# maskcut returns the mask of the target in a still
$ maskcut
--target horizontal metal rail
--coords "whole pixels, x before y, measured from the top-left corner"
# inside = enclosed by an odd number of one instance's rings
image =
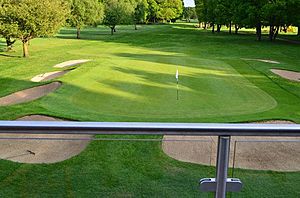
[[[284,136],[289,137],[300,136],[300,124],[281,124],[283,125],[273,124],[209,124],[187,123],[148,123],[126,122],[56,122],[34,121],[0,121],[0,133],[21,134],[87,134],[94,135],[98,134],[115,135],[125,134],[132,135],[161,135],[206,136]]]

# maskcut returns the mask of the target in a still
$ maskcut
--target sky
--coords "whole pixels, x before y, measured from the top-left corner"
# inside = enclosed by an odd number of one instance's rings
[[[195,5],[194,0],[184,0],[184,3],[185,7],[195,7]]]

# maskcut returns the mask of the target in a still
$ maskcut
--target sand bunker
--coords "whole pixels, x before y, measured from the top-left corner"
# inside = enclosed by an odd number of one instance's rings
[[[82,152],[86,148],[89,143],[92,136],[90,135],[24,135],[18,134],[14,135],[10,134],[0,134],[0,138],[40,138],[77,139],[87,139],[85,140],[68,141],[66,140],[6,140],[0,139],[0,158],[16,162],[25,163],[54,163],[58,162],[63,161],[77,155]],[[38,115],[33,115],[29,116],[26,116],[17,120],[24,121],[62,121],[62,120],[50,117]]]
[[[52,72],[41,74],[36,76],[31,79],[32,82],[42,82],[54,79],[58,77],[62,76],[71,71],[72,70],[67,70],[65,71],[58,71]]]
[[[27,102],[35,100],[44,96],[54,91],[60,87],[62,83],[58,82],[53,82],[53,83],[28,89],[17,92],[4,97],[0,98],[0,106],[5,106],[18,104]]]
[[[263,59],[247,59],[243,58],[242,60],[255,61],[263,62],[267,63],[276,64],[280,64],[280,62],[271,60]]]
[[[300,72],[289,71],[285,70],[275,69],[271,69],[272,72],[282,77],[283,78],[294,81],[296,81],[300,82]]]
[[[231,167],[242,168],[246,169],[263,170],[286,171],[300,171],[300,138],[290,137],[232,137],[231,145],[230,164]],[[207,165],[216,165],[217,145],[217,137],[212,137],[208,136],[204,137],[198,136],[164,136],[164,141],[162,145],[163,151],[172,158],[182,161]],[[286,121],[269,121],[262,123],[269,124],[292,124],[292,122]],[[269,141],[277,141],[275,142],[267,142]],[[233,160],[234,156],[235,152],[235,160]],[[169,141],[171,140],[177,140],[175,141]],[[194,141],[187,141],[192,140]]]
[[[90,60],[70,60],[72,61],[67,61],[56,65],[53,67],[57,68],[61,68],[73,66],[80,64],[87,63],[85,62],[90,62]]]

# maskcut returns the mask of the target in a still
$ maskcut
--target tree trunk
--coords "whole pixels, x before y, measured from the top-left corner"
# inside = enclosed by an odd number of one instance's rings
[[[114,27],[111,27],[111,35],[115,34],[114,33]]]
[[[300,25],[296,26],[298,27],[298,31],[297,35],[300,36]]]
[[[260,41],[261,41],[262,36],[261,31],[261,22],[259,22],[256,26],[256,32],[257,40]]]
[[[238,34],[239,29],[238,24],[235,24],[235,34]]]
[[[220,33],[221,29],[221,25],[219,24],[217,24],[217,33]]]
[[[272,25],[270,25],[269,36],[269,40],[272,41],[273,41],[274,33],[274,26]]]
[[[77,39],[81,39],[80,38],[81,29],[79,28],[77,28]]]
[[[207,28],[207,23],[205,21],[204,26],[205,31]]]
[[[273,36],[273,40],[276,40],[277,37],[279,32],[280,26],[276,26],[275,31]]]
[[[232,34],[232,22],[230,20],[229,29],[229,34]]]
[[[24,58],[28,58],[29,56],[28,43],[27,39],[26,41],[22,41],[23,45],[23,56]]]
[[[216,24],[212,23],[212,33],[215,33],[215,25]]]

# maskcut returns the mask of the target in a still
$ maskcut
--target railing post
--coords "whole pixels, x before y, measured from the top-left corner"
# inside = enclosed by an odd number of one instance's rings
[[[216,176],[216,193],[215,197],[218,198],[225,198],[226,196],[226,192],[227,178],[229,162],[230,146],[230,136],[219,136],[218,139],[218,146],[217,157]]]

